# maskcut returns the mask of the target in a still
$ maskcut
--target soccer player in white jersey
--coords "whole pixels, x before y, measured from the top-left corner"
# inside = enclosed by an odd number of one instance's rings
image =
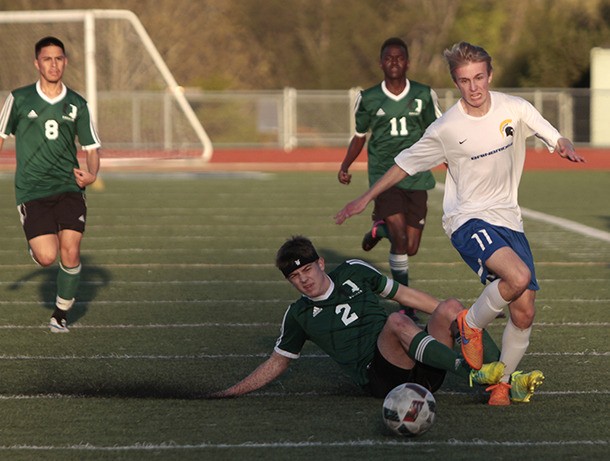
[[[96,180],[99,167],[99,152],[100,142],[93,126],[86,101],[79,95],[64,85],[62,79],[68,61],[63,43],[55,37],[46,37],[36,42],[34,63],[39,73],[39,79],[36,83],[11,91],[0,114],[0,149],[8,135],[14,135],[16,139],[16,159],[15,190],[17,206],[32,258],[42,266],[50,266],[59,258],[56,304],[49,326],[52,332],[64,333],[68,331],[66,313],[74,304],[81,274],[80,247],[85,225],[87,210],[84,192],[86,187]],[[86,153],[86,169],[80,167],[77,157],[76,137]]]
[[[491,387],[490,405],[509,405],[511,401],[523,401],[511,394],[511,387],[535,389],[545,379],[541,372],[522,374],[517,368],[528,346],[535,312],[535,293],[538,289],[532,254],[525,235],[517,195],[525,159],[527,137],[535,135],[545,143],[549,150],[573,162],[584,162],[584,158],[577,154],[571,141],[563,136],[526,100],[489,90],[493,75],[490,56],[484,49],[462,41],[444,52],[452,78],[462,98],[440,118],[430,126],[421,140],[397,156],[395,165],[372,187],[337,213],[335,220],[339,225],[352,215],[362,212],[368,203],[389,187],[408,176],[444,163],[448,168],[445,185],[443,226],[452,243],[465,261],[479,276],[486,287],[470,309],[458,317],[462,351],[466,360],[475,369],[481,365],[483,350],[480,333],[508,304],[510,315],[503,334],[500,360],[506,364],[505,374],[499,384]]]

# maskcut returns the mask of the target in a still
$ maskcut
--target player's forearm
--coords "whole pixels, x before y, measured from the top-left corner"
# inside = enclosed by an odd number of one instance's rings
[[[352,140],[351,140],[345,157],[340,167],[341,171],[348,171],[350,167],[355,160],[359,155],[365,143],[366,137],[353,136]]]
[[[211,394],[211,398],[222,398],[235,397],[249,393],[258,389],[270,383],[280,376],[288,367],[289,363],[288,359],[274,352],[270,358],[264,362],[248,376],[236,384],[222,391]]]
[[[88,172],[97,177],[100,167],[100,158],[99,149],[94,149],[87,151],[86,158],[87,168]]]
[[[430,314],[436,309],[440,301],[436,298],[429,294],[412,288],[401,285],[394,298],[393,299],[401,304],[410,306],[422,312]]]
[[[408,176],[408,174],[397,165],[394,165],[361,197],[368,199],[368,203],[376,198],[383,192],[387,190]]]

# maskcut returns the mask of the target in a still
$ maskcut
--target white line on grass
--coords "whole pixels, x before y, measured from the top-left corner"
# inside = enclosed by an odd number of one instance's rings
[[[548,223],[581,235],[598,239],[603,241],[610,242],[610,233],[597,229],[566,219],[558,217],[526,208],[522,207],[521,208],[522,215],[527,218],[542,222]],[[437,183],[436,188],[437,190],[444,191],[444,184],[441,183]]]
[[[609,442],[605,440],[573,440],[551,441],[491,441],[479,439],[465,440],[450,439],[445,441],[416,441],[400,439],[402,440],[354,440],[327,442],[301,441],[292,442],[288,441],[280,442],[249,442],[230,444],[225,442],[220,444],[205,442],[198,444],[178,444],[174,442],[154,443],[140,442],[130,445],[115,445],[107,446],[84,443],[73,445],[28,445],[24,444],[0,446],[0,451],[61,451],[65,450],[76,451],[103,451],[108,452],[117,451],[121,452],[128,451],[153,451],[164,450],[169,451],[182,450],[221,449],[265,449],[306,448],[335,448],[389,446],[408,447],[437,447],[444,446],[477,447],[490,446],[499,448],[506,447],[540,447],[563,446],[608,446]]]
[[[525,208],[521,208],[523,216],[527,218],[548,223],[576,233],[589,237],[601,240],[606,242],[610,242],[610,233],[597,229],[569,220],[533,210]]]
[[[265,358],[269,356],[269,353],[242,354],[192,354],[170,355],[156,355],[148,354],[142,355],[120,354],[114,354],[81,355],[40,356],[26,355],[0,355],[0,361],[25,361],[29,360],[48,361],[62,361],[75,360],[79,361],[92,360],[173,360],[199,360],[206,359],[210,360],[223,359],[236,359]],[[554,352],[527,353],[526,355],[544,356],[585,357],[606,357],[610,356],[610,352],[585,351],[583,352]],[[300,359],[330,359],[329,355],[323,354],[301,354]]]
[[[76,301],[74,305],[88,305],[93,304],[97,306],[112,305],[134,305],[138,304],[159,305],[164,305],[171,304],[176,306],[185,305],[210,304],[270,304],[281,303],[287,306],[294,301],[294,297],[289,299],[225,299],[165,300],[148,300],[144,299],[134,300],[96,300],[91,302],[87,301]],[[609,303],[610,299],[604,298],[591,299],[573,298],[539,298],[536,303],[556,303],[560,302],[581,303]],[[22,301],[0,300],[0,306],[7,305],[54,305],[55,303],[51,301],[47,302],[37,301]],[[477,298],[465,298],[461,301],[466,302],[474,301]]]
[[[70,324],[70,329],[80,329],[85,330],[90,329],[146,329],[201,328],[259,328],[278,327],[280,323],[268,322],[236,323],[230,322],[203,322],[201,323],[153,324],[88,324],[76,323]],[[610,327],[610,323],[606,322],[534,322],[533,327],[590,327],[594,328],[605,327]],[[35,330],[44,329],[48,329],[48,324],[34,325],[0,324],[0,330],[26,330],[30,329]]]
[[[191,269],[195,268],[212,269],[273,269],[277,270],[274,264],[270,263],[152,263],[104,263],[101,267],[108,268],[141,269]],[[548,262],[542,261],[535,264],[539,266],[566,267],[606,267],[608,263],[604,261],[552,261]],[[464,266],[463,261],[445,262],[427,262],[417,262],[418,266],[433,267],[449,267]],[[26,264],[0,264],[0,269],[32,269],[32,263]],[[331,264],[329,266],[334,267],[338,264]]]
[[[285,285],[285,280],[279,280],[175,280],[151,281],[137,280],[133,281],[117,280],[102,281],[98,280],[81,281],[80,286],[134,285],[155,286],[161,285],[231,285],[237,284],[246,285]],[[480,281],[473,278],[467,280],[461,279],[416,279],[417,284],[426,283],[432,284],[447,283],[454,283],[480,285]],[[607,283],[608,279],[579,278],[561,279],[540,279],[539,277],[538,282],[549,283],[584,282],[591,283],[597,282],[602,283]],[[50,280],[44,281],[0,281],[0,286],[7,285],[11,287],[33,285],[37,286],[44,285],[49,285],[54,286],[57,282]]]

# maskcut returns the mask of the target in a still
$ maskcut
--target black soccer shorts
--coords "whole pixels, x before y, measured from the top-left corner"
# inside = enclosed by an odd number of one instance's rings
[[[59,231],[67,229],[83,233],[85,229],[87,211],[85,194],[81,192],[67,192],[26,202],[21,204],[17,207],[25,234],[28,241],[37,236],[49,234],[57,234]]]
[[[446,371],[417,362],[412,369],[404,369],[396,366],[387,361],[376,346],[374,358],[369,365],[367,371],[369,383],[363,388],[373,396],[379,398],[385,398],[388,393],[394,388],[399,385],[408,382],[417,383],[428,389],[432,393],[440,388],[446,375]]]

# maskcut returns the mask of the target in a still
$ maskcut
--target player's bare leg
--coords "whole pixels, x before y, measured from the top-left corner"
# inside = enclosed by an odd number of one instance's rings
[[[409,279],[408,272],[409,266],[408,257],[416,254],[419,248],[419,244],[421,240],[422,230],[407,225],[406,217],[404,213],[398,213],[385,218],[386,224],[390,237],[391,246],[389,258],[389,262],[392,275],[394,279],[405,286],[409,286]],[[416,322],[420,321],[414,310],[409,306],[402,306],[406,314]]]

